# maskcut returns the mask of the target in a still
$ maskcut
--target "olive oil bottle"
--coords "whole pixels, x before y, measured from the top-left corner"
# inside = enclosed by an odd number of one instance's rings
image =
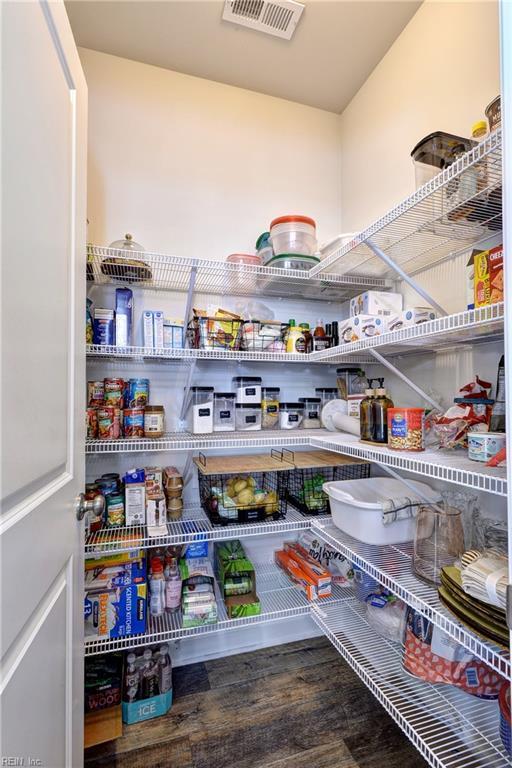
[[[373,440],[372,402],[373,402],[375,394],[373,387],[373,379],[367,379],[368,387],[365,391],[365,396],[360,404],[360,436],[361,440]]]
[[[374,442],[386,444],[388,440],[387,413],[388,409],[394,407],[393,401],[387,395],[386,390],[383,386],[384,378],[378,378],[379,386],[375,391],[376,395],[372,402],[372,438]]]

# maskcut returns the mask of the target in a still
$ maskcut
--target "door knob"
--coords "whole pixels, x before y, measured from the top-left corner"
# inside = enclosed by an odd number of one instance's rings
[[[98,494],[91,500],[86,500],[84,494],[80,493],[76,498],[75,503],[75,512],[78,520],[82,520],[87,512],[92,512],[95,517],[101,517],[103,513],[105,505],[105,499],[102,494]]]

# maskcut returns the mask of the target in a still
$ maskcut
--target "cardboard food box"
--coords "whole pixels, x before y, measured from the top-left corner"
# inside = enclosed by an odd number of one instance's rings
[[[86,657],[84,672],[84,704],[85,712],[94,712],[120,705],[121,701],[122,679],[122,653],[112,653],[102,656]]]
[[[153,466],[145,468],[145,480],[146,492],[149,494],[162,493],[164,489],[163,482],[163,470],[159,467]]]
[[[315,586],[318,599],[331,596],[331,575],[329,571],[320,564],[312,559],[304,548],[296,542],[284,542],[284,551],[292,558]]]
[[[115,324],[115,343],[117,347],[124,347],[131,346],[132,342],[133,308],[133,293],[131,289],[125,288],[116,288],[116,295]]]
[[[296,587],[303,591],[307,599],[311,601],[317,599],[317,590],[315,584],[299,566],[294,558],[292,558],[289,553],[282,550],[277,550],[274,554],[274,558],[276,563],[289,577],[293,582]]]
[[[353,317],[360,314],[388,316],[394,314],[398,314],[402,311],[403,305],[403,299],[402,295],[398,293],[375,291],[370,290],[350,299],[350,315]]]
[[[261,604],[256,592],[256,577],[253,565],[246,556],[240,541],[236,540],[231,542],[225,542],[215,545],[215,553],[219,584],[229,618],[238,618],[259,615],[261,611]],[[226,595],[226,581],[230,578],[240,578],[247,582],[248,590],[246,594]]]
[[[123,478],[125,489],[125,517],[127,526],[131,526],[144,525],[146,521],[146,502],[145,473],[143,469],[132,469],[127,472]]]
[[[474,253],[474,302],[475,308],[485,306],[490,304],[491,286],[489,250]]]
[[[88,554],[85,563],[85,569],[86,571],[95,569],[99,567],[109,567],[131,562],[136,561],[140,561],[145,559],[145,551],[141,549],[135,549],[133,550],[107,555],[98,554],[92,555]]]
[[[146,629],[147,589],[146,581],[143,583],[133,584],[108,590],[86,592],[84,603],[85,631],[86,637],[95,636],[99,638],[104,637],[110,639],[144,633]]]
[[[490,281],[490,303],[493,304],[501,302],[504,300],[504,284],[503,261],[503,246],[501,245],[494,248],[489,251]]]

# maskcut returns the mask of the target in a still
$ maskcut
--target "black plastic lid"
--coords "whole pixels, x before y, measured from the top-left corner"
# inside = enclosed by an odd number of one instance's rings
[[[280,403],[280,410],[301,410],[304,408],[304,404],[301,402],[286,402],[284,403]]]
[[[261,410],[261,404],[250,404],[236,403],[236,408],[245,409],[257,409]]]
[[[234,398],[236,397],[236,393],[230,392],[215,392],[214,395],[214,399],[230,398]]]
[[[263,378],[259,377],[237,376],[239,377],[233,377],[232,380],[234,382],[242,382],[257,383],[261,384]]]
[[[441,169],[448,167],[462,154],[469,151],[477,143],[470,139],[453,135],[442,131],[438,131],[428,135],[418,142],[411,152],[411,156],[414,161],[435,167]]]
[[[300,403],[304,403],[308,402],[319,403],[321,402],[321,398],[313,397],[300,397],[299,400]]]
[[[494,399],[476,398],[454,398],[454,402],[460,404],[488,405],[492,405],[496,402]]]
[[[214,391],[214,387],[202,386],[194,386],[189,389],[193,392],[212,392]]]
[[[338,391],[337,387],[318,387],[320,388],[315,388],[315,392],[317,392],[338,393]]]
[[[341,367],[336,369],[336,373],[355,372],[357,372],[361,370],[359,366],[349,366],[345,367]]]
[[[278,393],[280,392],[280,388],[278,387],[262,387],[262,393]]]

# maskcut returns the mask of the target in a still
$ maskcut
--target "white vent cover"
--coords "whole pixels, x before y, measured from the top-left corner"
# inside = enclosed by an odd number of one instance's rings
[[[288,40],[291,39],[305,6],[301,3],[290,0],[225,0],[222,18],[227,21]]]

